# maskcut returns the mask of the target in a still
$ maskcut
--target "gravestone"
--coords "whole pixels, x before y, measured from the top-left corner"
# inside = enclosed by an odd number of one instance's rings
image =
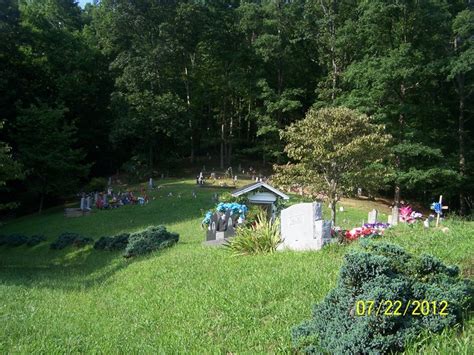
[[[217,224],[219,220],[219,215],[216,213],[214,213],[211,217],[209,225],[207,230],[206,237],[206,241],[215,240],[216,240]]]
[[[283,250],[287,249],[296,250],[318,250],[322,248],[325,243],[329,242],[331,235],[331,221],[326,221],[322,220],[322,203],[299,203],[281,211],[281,233],[283,241],[276,250]]]
[[[86,200],[83,196],[80,201],[80,210],[85,210],[86,208],[86,204],[85,206]]]
[[[377,223],[378,211],[375,209],[374,209],[368,213],[368,222],[369,224],[373,224]]]
[[[111,186],[112,184],[112,179],[113,178],[109,177],[108,182],[108,186]]]
[[[152,189],[153,187],[153,179],[151,178],[150,177],[148,185],[149,189]]]
[[[206,233],[206,242],[210,242],[214,241],[217,242],[212,244],[220,243],[224,242],[227,238],[234,237],[235,233],[234,223],[236,222],[236,217],[232,218],[231,211],[229,210],[224,213],[220,212],[214,213],[211,217]]]
[[[391,223],[393,225],[398,225],[399,219],[399,210],[397,206],[395,206],[392,208]]]
[[[86,199],[86,204],[85,208],[88,210],[92,209],[91,208],[91,198],[89,195]]]

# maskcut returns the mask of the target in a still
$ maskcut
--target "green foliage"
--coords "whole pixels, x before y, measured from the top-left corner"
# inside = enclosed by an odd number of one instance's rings
[[[25,245],[29,247],[34,246],[46,240],[45,235],[35,235],[28,237],[22,234],[15,233],[10,235],[0,235],[0,246],[5,245],[5,246],[14,247]]]
[[[27,242],[26,243],[27,246],[32,247],[30,246],[35,246],[41,243],[42,242],[46,241],[46,237],[43,235],[34,235],[29,237]]]
[[[220,194],[219,194],[218,198],[219,202],[226,203],[230,203],[235,202],[240,204],[244,204],[248,205],[248,198],[245,196],[233,197],[231,193],[232,192],[225,192]]]
[[[168,232],[163,225],[155,227],[150,227],[142,231],[131,234],[128,239],[128,244],[125,250],[124,257],[131,257],[145,254],[171,246],[178,242],[180,236],[176,233]]]
[[[367,180],[383,175],[384,170],[367,170],[366,166],[382,161],[386,157],[388,144],[391,138],[385,131],[383,126],[375,124],[365,115],[341,106],[340,108],[312,109],[307,113],[306,118],[291,125],[280,134],[287,143],[285,151],[296,163],[292,165],[287,165],[279,171],[280,175],[277,179],[291,181],[285,174],[296,175],[303,175],[302,179],[311,182],[322,188],[322,192],[326,193],[330,202],[334,206],[332,219],[335,225],[335,206],[340,196],[345,190],[353,188],[356,182],[362,183]]]
[[[7,181],[16,179],[20,179],[22,176],[21,167],[12,157],[11,152],[11,148],[4,142],[0,141],[0,192],[5,186]],[[15,204],[12,205],[11,203],[5,204],[0,204],[0,210],[15,206]],[[3,127],[3,123],[4,122],[0,121],[0,131]]]
[[[261,211],[258,215],[256,219],[251,225],[237,228],[236,236],[232,238],[227,242],[226,246],[233,254],[238,255],[263,254],[275,252],[277,247],[281,242],[280,227],[279,220],[271,221],[267,216],[265,212]]]
[[[16,130],[17,134],[16,139],[20,161],[24,164],[28,178],[26,182],[30,190],[38,194],[42,197],[46,195],[59,196],[72,191],[78,186],[79,179],[87,174],[89,168],[89,164],[83,164],[84,155],[82,151],[74,147],[75,140],[75,128],[64,121],[65,108],[52,108],[44,104],[37,106],[33,105],[25,109],[20,109],[20,114],[17,118]],[[43,207],[40,201],[40,211]]]
[[[365,250],[347,254],[340,272],[337,286],[327,295],[323,301],[315,306],[312,319],[292,329],[292,335],[295,346],[304,352],[363,353],[389,353],[395,351],[402,351],[407,343],[412,340],[423,331],[439,332],[460,322],[465,311],[471,306],[473,287],[470,281],[459,278],[459,269],[455,266],[447,266],[438,259],[430,255],[413,256],[397,245],[367,241],[363,246]],[[383,300],[401,301],[404,308],[410,300],[444,301],[448,303],[446,316],[431,313],[425,316],[412,316],[413,305],[406,314],[398,316],[388,316],[375,311]],[[356,301],[375,301],[374,311],[370,315],[356,315]]]
[[[81,248],[94,241],[90,238],[82,236],[76,233],[65,232],[58,236],[58,237],[54,242],[50,244],[50,249],[56,250],[60,250],[65,248],[69,246],[73,246],[79,248]]]
[[[129,240],[130,233],[122,233],[117,235],[108,237],[102,237],[94,243],[94,249],[99,250],[114,251],[119,250],[123,250],[127,247]]]
[[[0,236],[0,245],[3,245],[11,247],[15,247],[23,245],[27,243],[28,241],[28,237],[22,234],[18,234],[17,233],[9,235],[4,235]]]
[[[85,192],[96,192],[105,191],[107,187],[108,183],[107,179],[102,177],[93,177],[89,182],[84,188]]]

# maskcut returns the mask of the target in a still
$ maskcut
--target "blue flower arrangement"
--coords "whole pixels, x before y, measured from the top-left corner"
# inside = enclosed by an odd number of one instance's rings
[[[245,215],[248,211],[248,207],[246,205],[237,203],[235,202],[230,203],[226,203],[220,202],[216,207],[216,211],[219,212],[224,213],[229,210],[230,210],[232,215],[237,214],[239,214],[242,219],[245,219]],[[210,225],[209,224],[213,213],[212,211],[208,211],[205,216],[202,222],[202,224]]]
[[[208,211],[205,216],[201,223],[202,224],[204,224],[209,225],[210,223],[211,218],[213,214],[212,211]]]

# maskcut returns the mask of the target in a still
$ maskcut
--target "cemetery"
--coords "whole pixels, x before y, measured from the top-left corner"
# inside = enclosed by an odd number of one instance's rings
[[[81,336],[78,345],[87,350],[99,349],[90,341],[96,336],[86,332],[85,320],[99,324],[109,322],[93,309],[83,306],[101,294],[105,302],[115,305],[113,312],[104,304],[99,309],[114,314],[113,325],[120,328],[131,321],[123,317],[128,313],[124,299],[134,300],[139,289],[139,299],[158,300],[132,324],[156,323],[167,336],[145,338],[156,348],[180,348],[203,350],[228,348],[266,351],[275,346],[292,349],[290,335],[283,331],[287,324],[295,326],[310,316],[308,305],[325,296],[337,276],[334,272],[341,265],[347,247],[359,239],[381,239],[398,244],[417,254],[428,252],[461,267],[463,273],[469,269],[472,226],[443,219],[446,210],[438,205],[426,208],[423,217],[408,209],[397,211],[384,204],[345,199],[339,203],[338,212],[343,217],[339,226],[333,227],[325,201],[304,202],[299,194],[286,194],[269,184],[242,178],[236,188],[229,188],[229,195],[241,202],[219,202],[223,192],[220,187],[201,190],[195,188],[195,180],[162,180],[159,187],[147,189],[151,202],[139,207],[127,205],[111,210],[99,209],[92,205],[87,218],[67,218],[58,213],[32,216],[23,221],[8,223],[0,229],[0,251],[2,267],[0,271],[3,284],[7,289],[17,283],[20,290],[26,290],[32,282],[50,291],[47,298],[38,293],[34,302],[21,293],[17,297],[36,307],[54,307],[58,302],[68,307],[54,314],[56,324],[64,324],[61,319],[68,317]],[[236,257],[224,245],[226,241],[238,238],[240,227],[254,224],[253,208],[257,208],[271,219],[274,211],[281,233],[273,258],[257,255],[250,257]],[[143,250],[146,233],[137,235],[133,249],[129,241],[132,234],[151,224],[164,224],[171,234],[160,234],[154,257],[139,261],[132,250]],[[199,323],[203,329],[214,329],[219,333],[233,331],[235,336],[226,340],[217,336],[188,335],[188,324]],[[24,244],[31,235],[40,233],[46,236],[29,246],[8,246],[8,234],[25,233]],[[246,332],[253,330],[254,336],[242,335],[232,325],[232,310],[227,308],[225,298],[232,301]],[[272,297],[267,300],[268,306],[256,309],[265,293],[274,291],[290,295],[285,306]],[[49,245],[59,232],[76,232],[63,247],[50,250]],[[291,315],[280,325],[262,322],[270,308],[272,315],[287,314],[291,307]],[[111,350],[121,343],[120,332],[111,334],[113,342],[101,343],[100,349]],[[50,265],[52,256],[69,261],[65,264],[66,275]],[[431,217],[429,229],[423,225],[430,213],[434,216],[440,211],[440,227],[436,228],[435,217]],[[44,333],[46,337],[57,335],[67,338],[65,331],[51,329]],[[34,316],[19,310],[28,323],[34,324]],[[186,318],[176,313],[176,304],[183,304]],[[209,312],[221,312],[222,321],[205,315]],[[278,278],[272,277],[271,265],[279,265]],[[277,330],[280,336],[275,339],[264,335]],[[79,298],[72,296],[85,285],[85,290]],[[71,293],[60,301],[58,297],[67,289]],[[163,248],[166,238],[170,238],[172,247]],[[12,321],[12,329],[25,325]],[[37,281],[29,281],[29,275],[36,275]],[[204,207],[211,208],[206,220]],[[26,259],[18,258],[19,253],[26,254]],[[131,342],[132,348],[137,349],[138,343]],[[450,232],[443,232],[441,227],[448,227]],[[169,274],[156,271],[170,269]],[[179,233],[179,239],[174,239],[173,233]],[[208,248],[215,243],[221,248]],[[142,276],[138,279],[134,276],[138,271]],[[269,208],[275,202],[278,208]],[[253,270],[243,274],[241,270]]]
[[[474,354],[474,335],[474,1],[311,1],[1,0],[0,5],[0,354]]]

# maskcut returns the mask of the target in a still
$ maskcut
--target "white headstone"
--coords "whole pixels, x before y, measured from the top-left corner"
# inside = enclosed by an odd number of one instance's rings
[[[388,215],[388,224],[392,225],[392,215]]]
[[[80,201],[80,208],[81,210],[85,210],[86,206],[85,205],[85,200],[86,200],[83,196]]]
[[[426,228],[430,228],[430,221],[427,217],[427,219],[425,219],[423,223],[425,229]]]
[[[148,186],[149,184],[149,188],[153,188],[153,180],[151,177],[149,180]]]
[[[283,241],[277,249],[282,250],[288,249],[293,250],[319,250],[330,239],[330,230],[331,222],[321,220],[321,203],[299,203],[281,211],[281,233]]]
[[[392,225],[398,225],[399,219],[399,210],[397,206],[394,206],[392,209]]]
[[[369,224],[373,224],[377,222],[378,212],[376,209],[374,209],[368,213],[368,222]]]

